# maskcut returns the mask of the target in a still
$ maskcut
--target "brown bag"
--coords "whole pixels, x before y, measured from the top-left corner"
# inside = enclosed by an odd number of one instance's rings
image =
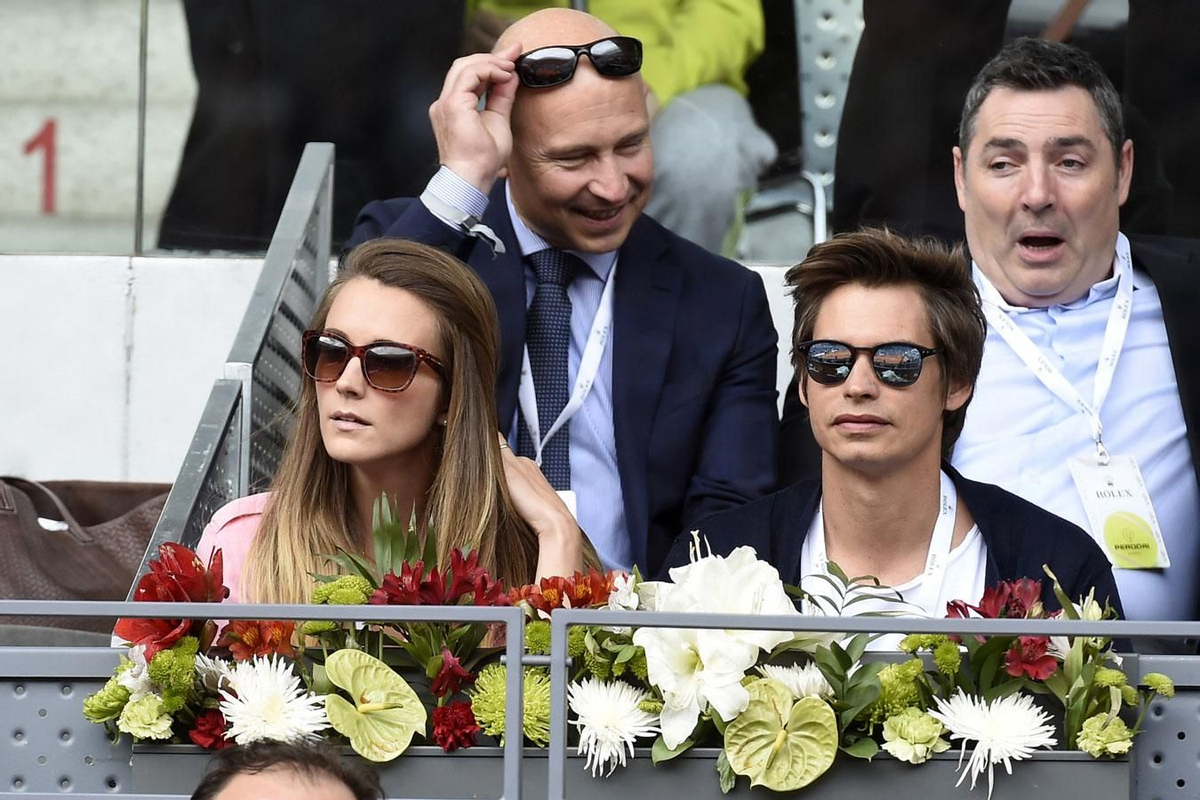
[[[0,477],[0,592],[0,597],[18,599],[89,600],[124,600],[128,594],[166,500],[167,484],[124,484],[75,481],[51,485],[10,477]],[[92,618],[0,617],[0,624],[63,628],[74,630],[112,632],[114,618]],[[62,530],[47,530],[38,517],[61,523]],[[93,524],[81,525],[72,509],[78,509],[81,517]]]

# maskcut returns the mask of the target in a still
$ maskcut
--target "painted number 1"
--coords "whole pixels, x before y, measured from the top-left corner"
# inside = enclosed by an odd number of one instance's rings
[[[43,155],[41,212],[48,215],[55,213],[55,179],[56,157],[56,120],[52,118],[46,120],[41,129],[23,145],[23,154],[31,155],[40,150]]]

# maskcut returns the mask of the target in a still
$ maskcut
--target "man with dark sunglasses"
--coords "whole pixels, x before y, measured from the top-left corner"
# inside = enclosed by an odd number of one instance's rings
[[[911,242],[885,231],[864,230],[817,245],[786,277],[795,301],[793,362],[800,377],[799,398],[809,410],[813,435],[821,449],[821,476],[703,521],[696,526],[717,554],[747,543],[779,570],[784,580],[818,592],[830,561],[852,576],[871,575],[900,592],[913,613],[942,618],[951,600],[974,601],[999,580],[1044,579],[1043,565],[1049,565],[1074,600],[1094,589],[1096,601],[1121,607],[1111,569],[1102,551],[1081,529],[993,485],[966,480],[944,460],[959,436],[981,364],[986,327],[980,302],[962,254],[931,242]],[[669,567],[687,563],[691,533],[683,532],[666,560]],[[1050,580],[1043,580],[1041,598],[1048,609],[1059,608]]]
[[[640,46],[589,15],[565,9],[543,9],[506,29],[494,53],[459,58],[446,77],[441,97],[429,108],[442,165],[420,198],[379,201],[363,209],[351,244],[378,236],[399,236],[446,248],[477,270],[495,297],[502,334],[502,365],[497,389],[500,419],[513,450],[538,462],[554,487],[576,503],[578,519],[606,566],[656,571],[677,531],[716,511],[753,499],[773,489],[776,451],[775,366],[776,338],[762,282],[754,273],[673,234],[642,213],[652,188],[654,168]]]

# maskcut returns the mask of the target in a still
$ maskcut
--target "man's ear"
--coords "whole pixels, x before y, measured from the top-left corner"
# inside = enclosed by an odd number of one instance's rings
[[[944,410],[948,412],[956,411],[964,406],[971,397],[973,392],[973,386],[969,383],[957,383],[951,380],[944,404]]]
[[[955,185],[958,205],[962,211],[966,212],[965,193],[965,176],[964,171],[965,167],[963,154],[961,150],[957,145],[952,148],[953,168]]]
[[[1119,160],[1117,166],[1117,185],[1119,205],[1123,205],[1128,198],[1129,194],[1134,163],[1134,148],[1132,140],[1126,140],[1121,147]]]

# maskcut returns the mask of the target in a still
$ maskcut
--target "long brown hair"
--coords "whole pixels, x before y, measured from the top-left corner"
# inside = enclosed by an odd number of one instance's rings
[[[499,331],[495,308],[488,290],[467,266],[441,250],[399,239],[381,239],[360,245],[346,256],[339,276],[331,283],[314,316],[311,328],[323,329],[334,298],[348,281],[365,279],[409,292],[431,308],[438,320],[439,354],[447,369],[446,423],[425,511],[437,535],[439,563],[446,564],[453,547],[479,552],[479,564],[511,586],[534,581],[538,554],[537,536],[516,513],[509,495],[498,443],[495,384],[499,361]],[[321,557],[342,550],[358,552],[361,526],[351,494],[348,468],[328,456],[321,437],[314,383],[305,379],[295,413],[295,427],[272,485],[272,494],[247,557],[243,593],[250,602],[308,602],[313,583],[310,573],[334,571],[334,566]]]

